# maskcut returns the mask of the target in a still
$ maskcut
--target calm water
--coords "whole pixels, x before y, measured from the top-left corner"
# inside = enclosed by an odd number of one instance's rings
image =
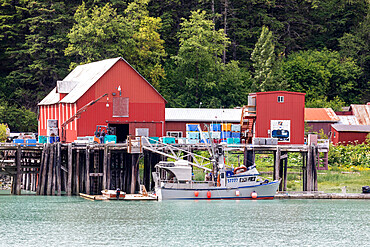
[[[0,246],[7,246],[258,246],[370,246],[370,201],[360,200],[283,200],[261,201],[177,201],[145,202],[89,201],[75,197],[9,196],[0,196]]]

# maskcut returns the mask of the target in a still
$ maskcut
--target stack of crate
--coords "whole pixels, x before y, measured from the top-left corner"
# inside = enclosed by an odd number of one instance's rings
[[[211,124],[211,133],[210,131],[211,135],[211,136],[214,141],[218,143],[221,138],[221,124]]]
[[[231,132],[231,124],[229,123],[224,123],[222,124],[221,125],[221,142],[223,142],[227,143],[228,138],[231,138],[232,137]]]
[[[187,143],[190,144],[194,144],[199,143],[200,135],[198,127],[199,127],[199,124],[195,124],[190,123],[186,124],[186,131]]]
[[[240,138],[241,134],[240,133],[241,129],[241,125],[239,124],[232,124],[231,127],[231,133],[233,140],[232,139],[233,144],[240,144]]]

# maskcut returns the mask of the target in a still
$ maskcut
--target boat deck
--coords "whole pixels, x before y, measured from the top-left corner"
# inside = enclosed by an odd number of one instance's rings
[[[147,196],[140,194],[126,194],[125,198],[123,199],[118,200],[121,201],[150,201],[157,200],[157,197],[149,195]],[[80,193],[79,196],[85,199],[94,201],[97,200],[110,200],[108,199],[102,195],[90,195],[82,193]],[[114,202],[114,199],[113,200]]]

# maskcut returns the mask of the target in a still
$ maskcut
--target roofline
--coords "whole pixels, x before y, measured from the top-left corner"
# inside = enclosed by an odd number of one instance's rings
[[[282,93],[293,94],[302,95],[306,95],[306,93],[295,92],[287,91],[268,91],[266,92],[258,92],[254,93],[257,95],[264,94],[269,94]]]
[[[122,57],[111,58],[113,59],[119,59],[114,63],[103,73],[101,77],[90,86],[85,93],[100,79],[116,64],[119,60],[121,60],[128,64],[139,76],[153,88],[156,92],[165,102],[166,103],[168,103],[168,101],[155,89],[153,85],[148,82],[138,71],[134,68]],[[63,102],[63,99],[58,102],[59,103],[76,103],[82,96],[82,95],[73,102]],[[85,64],[79,65],[80,66],[86,65],[89,63]],[[98,62],[100,61],[96,61],[94,62]]]
[[[305,122],[309,122],[316,123],[314,122],[329,123],[335,123],[341,121],[339,120],[305,120]]]
[[[231,122],[240,123],[240,120],[227,120],[229,119],[217,120],[205,119],[201,120],[203,119],[165,119],[166,122],[190,122],[188,121],[197,122],[203,123],[206,122]]]

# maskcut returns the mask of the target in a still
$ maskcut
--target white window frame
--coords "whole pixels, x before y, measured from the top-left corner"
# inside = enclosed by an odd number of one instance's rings
[[[284,96],[278,96],[277,98],[277,102],[280,103],[284,103]]]
[[[178,138],[182,138],[183,136],[183,132],[181,131],[167,131],[166,134],[166,136],[170,136]],[[172,134],[175,134],[175,136],[170,135]]]

